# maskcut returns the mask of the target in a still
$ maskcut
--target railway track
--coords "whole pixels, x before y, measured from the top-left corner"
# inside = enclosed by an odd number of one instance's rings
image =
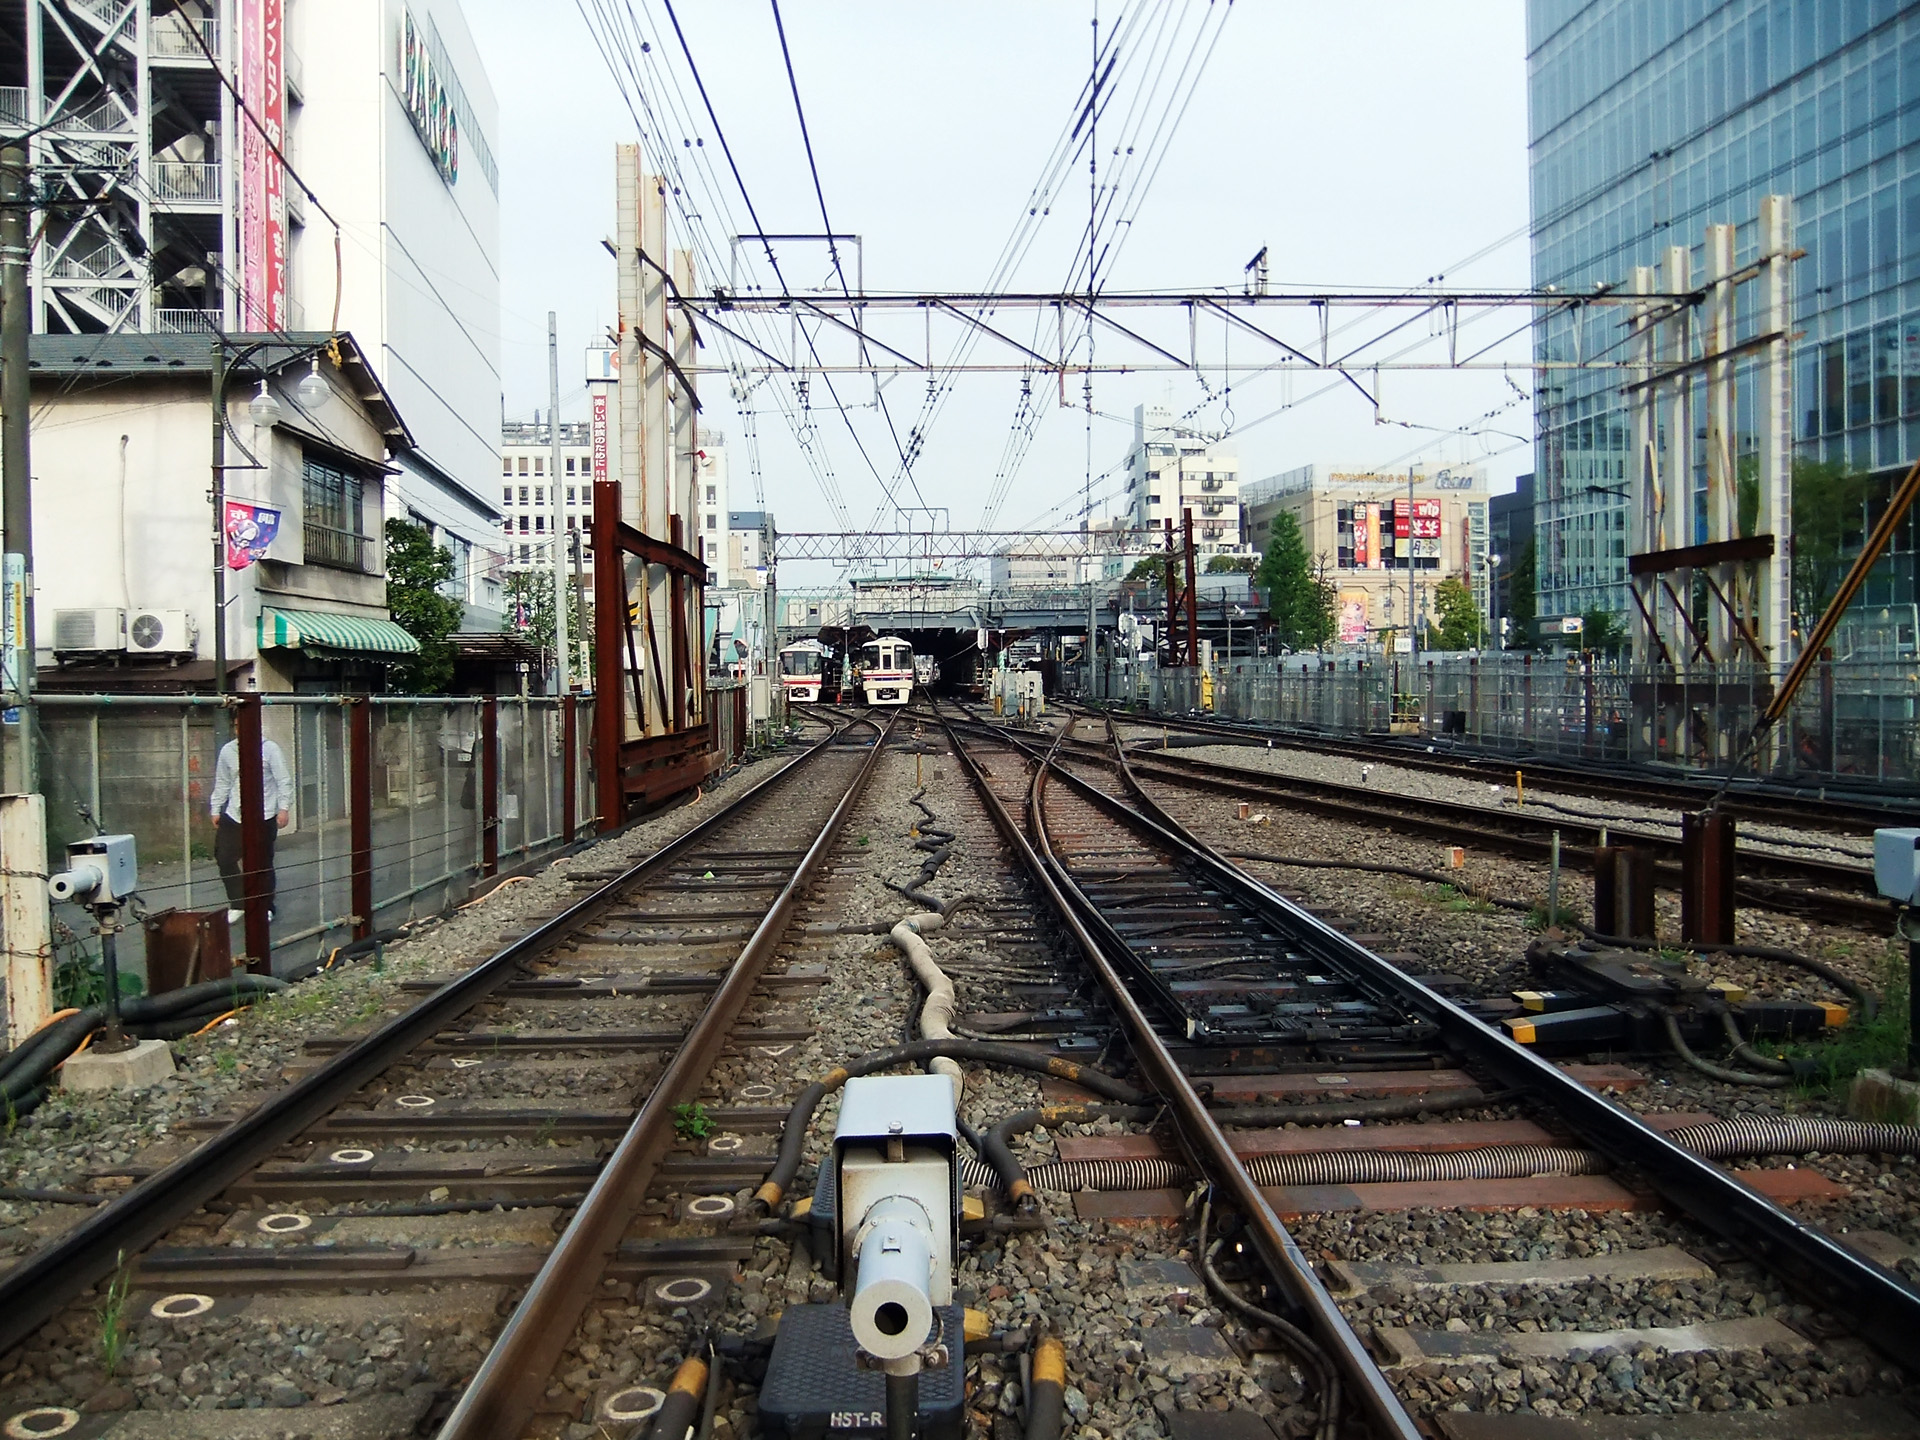
[[[1061,1144],[1062,1161],[1041,1184],[1076,1185],[1089,1162],[1136,1166],[1125,1192],[1075,1194],[1080,1215],[1191,1224],[1190,1186],[1204,1185],[1214,1207],[1232,1212],[1233,1250],[1257,1252],[1253,1299],[1219,1297],[1265,1339],[1258,1310],[1270,1306],[1308,1332],[1368,1434],[1532,1434],[1526,1430],[1451,1429],[1449,1405],[1491,1409],[1515,1387],[1545,1415],[1576,1413],[1593,1387],[1652,1372],[1696,1406],[1737,1405],[1731,1386],[1762,1352],[1805,1366],[1847,1366],[1893,1389],[1905,1382],[1866,1347],[1868,1341],[1909,1368],[1918,1356],[1893,1336],[1920,1314],[1920,1297],[1900,1279],[1775,1205],[1780,1171],[1727,1171],[1669,1136],[1724,1155],[1742,1150],[1708,1114],[1643,1119],[1608,1093],[1638,1084],[1632,1072],[1551,1064],[1500,1037],[1434,985],[1408,975],[1192,842],[1137,784],[1126,763],[1099,767],[1057,745],[959,721],[952,730],[961,749],[1021,756],[975,764],[1009,844],[1026,847],[1127,1025],[1134,1060],[1173,1116],[1172,1130]],[[1330,1268],[1336,1301],[1287,1231],[1288,1222],[1323,1236],[1417,1209],[1431,1232],[1436,1210],[1470,1229],[1485,1212],[1637,1214],[1665,1203],[1655,1243],[1618,1253],[1440,1266],[1376,1260],[1366,1246]],[[1607,1297],[1662,1287],[1750,1297],[1783,1280],[1825,1313],[1802,1331],[1747,1312],[1685,1326],[1619,1325]],[[1806,1411],[1807,1434],[1913,1434],[1912,1417],[1869,1397]],[[1548,1334],[1528,1316],[1566,1311],[1565,1296],[1581,1297],[1597,1323]],[[1372,1123],[1395,1112],[1424,1112],[1418,1123]],[[1235,1107],[1259,1128],[1225,1128]],[[1446,1322],[1429,1328],[1406,1321],[1439,1313]]]
[[[1920,1295],[1764,1198],[1783,1171],[1730,1173],[1662,1133],[1703,1116],[1643,1120],[1613,1094],[1638,1082],[1625,1068],[1556,1066],[1503,1041],[1474,1015],[1492,1012],[1444,975],[1414,975],[1200,847],[1136,785],[1129,765],[952,714],[888,721],[834,716],[827,738],[728,808],[364,1036],[311,1037],[314,1068],[267,1104],[0,1279],[0,1422],[51,1410],[19,1433],[113,1435],[118,1409],[82,1414],[52,1383],[100,1320],[72,1301],[89,1283],[122,1272],[129,1347],[167,1372],[162,1434],[243,1436],[173,1402],[264,1334],[292,1338],[277,1386],[212,1398],[275,1407],[288,1432],[363,1435],[564,1436],[629,1433],[659,1409],[724,1439],[756,1430],[752,1401],[780,1307],[831,1296],[822,1189],[804,1170],[822,1152],[807,1077],[956,1055],[970,1067],[961,1117],[980,1138],[956,1279],[985,1318],[946,1394],[975,1433],[1072,1416],[1114,1435],[1143,1422],[1206,1440],[1196,1415],[1259,1408],[1282,1434],[1517,1440],[1528,1431],[1458,1431],[1449,1406],[1578,1410],[1582,1388],[1644,1382],[1683,1408],[1772,1386],[1810,1400],[1795,1434],[1901,1435],[1890,1399],[1920,1354]],[[901,917],[933,911],[927,931],[955,991],[953,1040],[909,1040],[923,991],[901,973]],[[1504,1223],[1526,1242],[1478,1268],[1453,1263],[1450,1241]],[[1659,1287],[1705,1297],[1672,1326]],[[1047,1381],[1046,1329],[1063,1341],[1066,1375]],[[1788,1281],[1815,1324],[1784,1325]]]
[[[1632,818],[1610,821],[1580,818],[1549,810],[1491,806],[1408,794],[1390,789],[1294,776],[1187,755],[1146,743],[1132,746],[1128,758],[1137,774],[1189,789],[1265,801],[1332,818],[1388,828],[1450,844],[1464,844],[1528,860],[1545,860],[1558,849],[1563,865],[1590,869],[1593,848],[1605,843],[1638,847],[1651,855],[1659,882],[1677,888],[1684,872],[1681,840]],[[1885,930],[1893,919],[1893,908],[1877,895],[1870,863],[1851,864],[1747,844],[1738,846],[1735,893],[1743,902],[1792,915]],[[1117,762],[1109,746],[1080,744],[1072,752],[1111,768]]]
[[[1484,781],[1503,781],[1519,770],[1543,789],[1637,806],[1662,805],[1678,811],[1697,809],[1717,798],[1721,809],[1741,819],[1798,828],[1812,827],[1853,834],[1920,821],[1920,797],[1899,796],[1849,798],[1830,793],[1844,788],[1774,785],[1751,779],[1737,779],[1722,793],[1718,779],[1682,780],[1645,766],[1628,773],[1617,767],[1577,765],[1542,755],[1510,755],[1472,752],[1436,753],[1434,744],[1384,738],[1342,738],[1289,728],[1184,716],[1134,715],[1124,711],[1103,709],[1086,713],[1112,713],[1117,721],[1145,729],[1218,739],[1221,744],[1253,743],[1395,765],[1403,768]]]
[[[99,1283],[124,1347],[170,1377],[159,1398],[183,1427],[198,1410],[259,1406],[325,1410],[330,1435],[519,1435],[541,1405],[551,1371],[590,1304],[620,1298],[632,1329],[715,1306],[752,1242],[726,1233],[743,1134],[778,1118],[758,1102],[776,1091],[739,1084],[693,1128],[714,1138],[677,1146],[676,1107],[699,1096],[722,1058],[783,1053],[805,1037],[789,1007],[823,967],[778,959],[884,746],[882,721],[837,722],[801,756],[674,841],[365,1033],[311,1038],[312,1066],[282,1092],[129,1189],[0,1279],[0,1380],[8,1435],[98,1434],[60,1380],[88,1363],[99,1315],[71,1302]],[[134,1398],[108,1388],[89,1408],[110,1413]],[[449,1392],[461,1397],[444,1420],[427,1412]],[[640,1388],[628,1399],[643,1411],[654,1397]]]

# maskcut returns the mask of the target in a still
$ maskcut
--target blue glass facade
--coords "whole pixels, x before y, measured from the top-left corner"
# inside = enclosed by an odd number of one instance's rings
[[[1759,199],[1769,193],[1793,197],[1795,243],[1807,253],[1794,265],[1792,295],[1794,453],[1843,460],[1862,470],[1896,473],[1920,455],[1920,4],[1880,0],[1528,0],[1533,281],[1575,293],[1602,284],[1631,289],[1633,267],[1658,265],[1667,246],[1691,246],[1697,284],[1706,225],[1737,225],[1735,265],[1754,260]],[[1541,616],[1628,610],[1625,487],[1631,432],[1619,371],[1543,372],[1537,391],[1537,553]],[[1629,357],[1623,311],[1594,307],[1538,326],[1535,352],[1543,358]],[[1862,599],[1879,607],[1914,604],[1911,526]],[[1743,455],[1753,453],[1755,391],[1750,362],[1736,372],[1736,441]]]

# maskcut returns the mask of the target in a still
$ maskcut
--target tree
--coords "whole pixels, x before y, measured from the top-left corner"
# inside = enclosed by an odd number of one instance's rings
[[[408,694],[443,694],[453,678],[455,649],[448,638],[458,626],[465,610],[462,602],[443,593],[438,587],[454,578],[454,561],[450,551],[433,543],[429,530],[404,520],[390,518],[385,525],[387,577],[386,599],[392,618],[420,644],[420,652],[404,666],[396,667],[393,678]]]
[[[1222,554],[1211,557],[1205,567],[1206,573],[1212,574],[1231,573],[1254,573],[1259,562],[1255,556],[1239,556]]]
[[[1832,600],[1851,565],[1866,527],[1866,508],[1871,492],[1871,478],[1840,460],[1797,459],[1792,468],[1793,549],[1792,560],[1793,605],[1803,632],[1810,629]]]
[[[503,592],[508,618],[518,633],[541,649],[545,665],[551,665],[555,642],[553,583],[550,570],[514,570],[507,577]],[[582,625],[577,589],[570,583],[566,589],[570,647],[577,657],[582,642],[590,644],[591,638]]]
[[[1163,556],[1149,556],[1138,560],[1125,578],[1127,583],[1139,583],[1156,585],[1166,588],[1167,570],[1167,558]]]
[[[1266,593],[1269,613],[1275,622],[1278,643],[1293,650],[1317,649],[1329,643],[1335,632],[1335,588],[1324,577],[1324,566],[1318,574],[1311,562],[1296,518],[1283,511],[1273,522],[1268,548],[1255,574],[1256,582]]]
[[[1439,624],[1429,630],[1429,646],[1434,649],[1454,651],[1475,648],[1484,632],[1481,613],[1468,586],[1458,576],[1449,576],[1438,584],[1435,591],[1435,606]]]
[[[1535,541],[1529,540],[1508,574],[1510,648],[1529,649],[1535,645],[1537,613],[1537,559]]]
[[[1588,651],[1609,656],[1616,655],[1626,648],[1631,638],[1629,628],[1621,616],[1614,612],[1596,608],[1585,613],[1583,617],[1582,647]]]

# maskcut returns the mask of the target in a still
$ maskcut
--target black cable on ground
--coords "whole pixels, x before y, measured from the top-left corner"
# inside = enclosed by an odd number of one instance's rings
[[[921,1041],[872,1053],[835,1068],[806,1088],[794,1103],[784,1127],[777,1159],[752,1201],[768,1212],[780,1203],[800,1168],[808,1126],[820,1102],[848,1079],[941,1056],[1051,1075],[1078,1085],[1108,1099],[1127,1104],[1143,1104],[1149,1097],[1117,1077],[1059,1058],[1008,1045],[957,1039]]]
[[[1248,1301],[1230,1288],[1215,1268],[1214,1254],[1220,1242],[1208,1243],[1211,1214],[1211,1187],[1202,1200],[1196,1255],[1204,1279],[1217,1296],[1245,1319],[1268,1329],[1292,1350],[1316,1379],[1320,1406],[1315,1440],[1337,1440],[1341,1402],[1339,1375],[1321,1347],[1305,1332],[1287,1320]]]
[[[1016,1112],[993,1124],[984,1134],[985,1149],[979,1158],[992,1168],[1007,1199],[1023,1213],[1029,1213],[1037,1207],[1037,1196],[1025,1173],[1022,1163],[1012,1150],[1011,1140],[1043,1124],[1052,1125],[1105,1118],[1141,1121],[1153,1119],[1158,1112],[1153,1106],[1085,1106],[1036,1107]]]
[[[1735,1071],[1714,1064],[1702,1058],[1690,1048],[1680,1030],[1676,1016],[1672,1010],[1662,1008],[1661,1018],[1670,1044],[1683,1061],[1702,1074],[1724,1082],[1770,1088],[1783,1088],[1792,1084],[1792,1076],[1783,1074],[1762,1075]]]
[[[0,1059],[0,1103],[17,1116],[39,1103],[38,1089],[48,1076],[79,1049],[80,1044],[108,1021],[105,1005],[89,1006],[48,1024]],[[287,989],[287,982],[267,976],[239,975],[155,995],[124,998],[119,1005],[123,1025],[130,1033],[147,1038],[143,1032],[193,1020],[195,1030],[207,1019]]]

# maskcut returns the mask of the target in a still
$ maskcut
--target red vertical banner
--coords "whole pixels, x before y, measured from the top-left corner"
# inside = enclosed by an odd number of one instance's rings
[[[240,327],[249,330],[284,330],[287,325],[287,246],[284,213],[284,176],[275,149],[284,145],[285,107],[284,46],[284,0],[238,0],[240,92],[249,114],[235,118],[240,140],[238,207],[241,266]]]

